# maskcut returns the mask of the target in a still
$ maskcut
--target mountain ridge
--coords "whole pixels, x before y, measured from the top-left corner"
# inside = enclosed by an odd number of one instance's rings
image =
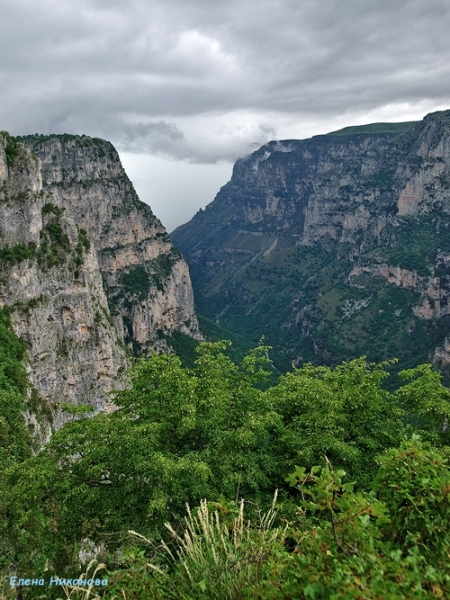
[[[449,365],[448,322],[450,195],[450,110],[426,115],[422,122],[408,124],[405,131],[316,136],[307,140],[289,140],[269,142],[249,156],[236,162],[231,179],[204,210],[197,213],[190,222],[172,231],[171,238],[189,262],[199,312],[221,324],[254,340],[264,333],[284,368],[307,361],[333,363],[363,354],[374,360],[401,359],[399,368],[414,364],[414,360],[433,360],[443,366]]]

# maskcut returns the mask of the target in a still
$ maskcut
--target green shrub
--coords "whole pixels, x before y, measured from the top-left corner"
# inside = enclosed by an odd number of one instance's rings
[[[40,233],[41,243],[37,258],[39,265],[44,268],[50,268],[66,263],[71,249],[71,245],[68,235],[64,233],[60,224],[56,221],[51,221],[44,225]]]
[[[22,243],[18,243],[13,246],[9,247],[5,247],[0,249],[0,261],[6,263],[16,264],[21,262],[25,260],[35,258],[37,254],[36,251],[36,244],[33,242],[29,242],[28,244]]]
[[[6,140],[5,153],[8,165],[12,165],[19,156],[21,152],[20,150],[21,148],[19,143],[16,138],[15,138],[5,131],[0,131],[0,132]]]
[[[147,298],[150,288],[151,282],[150,277],[146,269],[143,265],[139,265],[126,272],[122,273],[119,279],[120,283],[124,286],[125,290],[135,296],[139,300],[143,300]]]
[[[65,210],[63,207],[59,207],[55,205],[56,204],[50,202],[45,204],[42,209],[42,214],[44,215],[49,214],[53,214],[57,216],[59,216],[63,214]]]
[[[447,561],[450,548],[450,467],[449,463],[450,447],[440,452],[429,443],[423,442],[415,436],[412,440],[405,442],[398,448],[390,450],[379,459],[380,467],[373,485],[378,497],[385,503],[390,515],[390,522],[384,533],[404,552],[417,547],[421,554],[434,560]]]

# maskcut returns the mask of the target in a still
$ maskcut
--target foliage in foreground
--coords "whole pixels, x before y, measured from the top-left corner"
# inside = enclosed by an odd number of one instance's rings
[[[288,481],[300,491],[298,514],[289,524],[284,518],[285,527],[274,526],[276,514],[273,508],[255,524],[245,521],[242,502],[237,516],[224,515],[224,506],[210,507],[203,501],[196,514],[188,512],[183,533],[178,533],[168,524],[176,548],[165,545],[155,553],[155,543],[130,532],[150,546],[153,555],[152,562],[137,559],[132,567],[115,574],[106,598],[118,597],[122,589],[126,590],[128,600],[141,598],[218,600],[257,599],[263,600],[320,599],[400,600],[404,599],[447,598],[450,593],[450,534],[448,530],[450,519],[450,492],[449,451],[436,451],[417,437],[380,457],[377,477],[368,491],[356,491],[353,483],[344,483],[345,471],[333,469],[331,465],[311,469],[297,468]],[[398,475],[414,472],[414,481],[400,485]],[[389,494],[389,487],[395,487],[395,494]]]
[[[170,590],[186,589],[185,598],[407,598],[406,587],[416,585],[418,598],[447,593],[449,498],[448,462],[450,394],[431,367],[425,365],[404,373],[405,384],[395,393],[383,388],[388,364],[374,365],[360,358],[333,369],[306,365],[280,378],[278,384],[263,390],[269,364],[266,347],[258,346],[237,365],[225,356],[226,342],[200,344],[194,368],[183,368],[177,356],[160,355],[136,363],[131,371],[129,388],[116,394],[117,412],[71,422],[62,428],[38,456],[14,461],[3,470],[0,494],[0,560],[4,569],[23,577],[52,573],[74,578],[81,568],[79,551],[93,545],[116,579],[105,598],[125,590],[126,597],[170,598]],[[280,522],[261,527],[261,510],[269,510],[275,488],[279,490],[278,510],[289,530],[281,536]],[[196,547],[195,561],[184,546],[171,549],[180,539],[186,503],[204,512],[191,514],[189,547]],[[157,545],[162,538],[172,556],[140,546],[126,531],[134,530]],[[248,519],[259,526],[245,525],[238,500],[246,497]],[[204,497],[223,515],[220,521],[205,511]],[[205,538],[209,526],[215,527],[215,538]],[[408,438],[416,431],[423,441]],[[235,553],[238,529],[239,553]],[[227,574],[223,586],[217,583]],[[146,567],[150,561],[157,569]],[[206,542],[208,554],[202,554]]]

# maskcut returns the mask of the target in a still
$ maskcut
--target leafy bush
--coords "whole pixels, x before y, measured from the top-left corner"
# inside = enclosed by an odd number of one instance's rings
[[[430,443],[421,442],[420,438],[414,437],[411,441],[405,442],[397,449],[392,449],[379,459],[380,467],[373,485],[378,497],[385,503],[391,518],[384,534],[405,552],[409,549],[419,548],[420,554],[439,561],[442,567],[447,560],[450,547],[450,470],[449,466],[450,450],[448,446],[443,453],[432,447]]]
[[[31,242],[27,244],[22,243],[18,243],[13,246],[9,247],[5,247],[0,249],[0,261],[7,263],[16,264],[28,259],[34,258],[36,255],[36,243]]]
[[[41,242],[39,252],[37,256],[38,263],[41,267],[48,268],[63,264],[67,261],[71,248],[70,241],[68,235],[64,233],[60,223],[56,221],[51,221],[44,225],[40,233]]]
[[[148,295],[150,288],[150,277],[143,265],[138,265],[129,271],[121,274],[119,281],[131,294],[135,295],[138,300],[144,300]]]
[[[5,566],[14,563],[17,573],[39,572],[73,573],[78,564],[78,552],[87,541],[104,547],[102,559],[115,574],[115,591],[131,598],[150,597],[171,598],[169,590],[182,590],[186,598],[227,597],[276,599],[307,598],[411,598],[445,597],[449,590],[450,575],[446,562],[450,542],[445,528],[449,518],[448,438],[440,428],[448,407],[447,391],[429,368],[421,367],[406,375],[406,384],[395,394],[383,388],[387,365],[375,365],[359,359],[335,368],[306,366],[280,378],[279,383],[265,390],[261,386],[267,378],[267,347],[259,346],[235,365],[225,354],[227,342],[199,344],[194,368],[184,368],[175,355],[156,355],[136,363],[129,373],[129,386],[114,397],[118,411],[72,422],[54,434],[44,451],[4,470],[0,501]],[[266,538],[239,517],[239,498],[246,498],[250,522],[257,523],[258,507],[267,512],[275,488],[279,489],[279,512],[289,530],[269,543],[275,530],[269,527]],[[129,538],[127,530],[137,531],[152,543],[143,549]],[[183,518],[185,504],[201,507],[201,517]],[[161,537],[173,555],[153,555]],[[168,520],[177,536],[178,551],[172,549],[173,537],[164,525]],[[406,440],[415,431],[421,432],[430,441]],[[211,516],[210,508],[220,511],[220,519]],[[240,530],[238,548],[232,536]],[[164,573],[147,569],[149,562]],[[188,535],[178,533],[187,527]]]
[[[57,216],[58,216],[62,215],[65,209],[63,207],[59,207],[55,205],[56,204],[50,202],[45,204],[42,209],[42,214],[44,215],[49,214],[53,214]]]
[[[12,165],[20,154],[20,145],[17,139],[12,136],[6,131],[0,131],[0,132],[6,140],[5,153],[8,165]]]
[[[448,560],[442,560],[434,548],[422,554],[423,546],[412,545],[405,547],[402,540],[392,540],[396,533],[409,528],[411,522],[406,509],[400,513],[394,510],[398,500],[407,498],[411,488],[407,480],[400,479],[396,468],[418,442],[404,442],[402,451],[392,451],[391,456],[395,464],[382,466],[380,478],[374,488],[381,490],[384,476],[388,474],[392,486],[394,476],[397,493],[396,500],[388,505],[372,491],[355,492],[353,483],[342,483],[346,473],[341,470],[334,471],[330,464],[323,468],[313,468],[309,473],[299,467],[289,478],[290,483],[298,488],[302,495],[299,527],[289,531],[295,543],[293,551],[271,556],[267,565],[266,576],[248,597],[269,600],[297,598],[302,599],[312,598],[320,600],[354,599],[375,600],[382,598],[403,600],[447,597],[450,592],[450,571]],[[430,529],[439,534],[439,527],[434,529],[434,521],[437,517],[441,523],[447,518],[448,507],[435,503],[430,513],[423,513]],[[423,447],[416,456],[415,465],[423,477],[433,459]],[[434,474],[442,485],[449,479],[447,469],[442,462],[436,466]],[[449,552],[448,540],[444,539],[442,546]],[[419,516],[421,509],[417,507],[412,510]]]

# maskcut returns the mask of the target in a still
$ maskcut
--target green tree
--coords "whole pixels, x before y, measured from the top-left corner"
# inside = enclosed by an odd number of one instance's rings
[[[414,368],[400,372],[400,376],[406,383],[395,393],[399,403],[405,407],[412,429],[417,432],[424,438],[438,445],[450,445],[450,390],[443,386],[440,374],[434,370],[428,363]]]
[[[393,395],[381,387],[388,374],[385,368],[388,363],[374,364],[360,358],[331,369],[327,367],[315,367],[308,364],[280,378],[279,384],[268,391],[268,395],[284,420],[284,428],[279,441],[280,472],[286,472],[296,464],[308,467],[321,463],[325,454],[334,465],[343,468],[360,482],[369,482],[376,467],[375,457],[385,449],[397,445],[405,434],[403,418],[404,412]]]
[[[226,343],[200,344],[195,370],[184,369],[175,355],[156,355],[147,360],[137,362],[130,373],[130,387],[116,394],[117,411],[70,423],[55,433],[47,447],[36,457],[7,472],[7,481],[12,490],[5,497],[10,523],[9,539],[18,564],[34,564],[41,569],[48,558],[55,568],[69,565],[76,555],[77,545],[86,537],[113,547],[121,543],[127,529],[137,529],[151,535],[161,535],[165,519],[181,517],[186,502],[196,505],[203,498],[233,497],[241,495],[270,497],[272,490],[271,477],[276,466],[271,440],[279,425],[278,415],[266,408],[264,394],[257,386],[265,378],[266,348],[259,347],[246,356],[239,367],[223,355]]]

